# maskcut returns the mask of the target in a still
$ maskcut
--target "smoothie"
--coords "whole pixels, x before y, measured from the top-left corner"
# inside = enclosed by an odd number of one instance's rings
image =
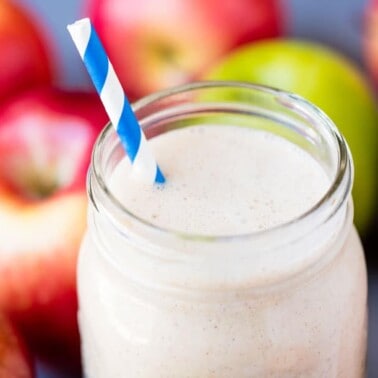
[[[313,158],[298,147],[282,138],[269,133],[246,128],[227,126],[196,126],[172,131],[151,140],[151,146],[167,177],[167,183],[162,187],[146,184],[133,175],[129,161],[126,157],[115,170],[109,185],[115,196],[134,214],[152,223],[164,228],[190,234],[213,235],[232,235],[245,234],[271,228],[294,219],[307,211],[321,199],[330,185],[330,180],[321,167]]]
[[[362,248],[352,222],[352,208],[350,199],[330,212],[328,217],[318,222],[323,207],[319,207],[334,180],[334,175],[309,153],[291,141],[267,131],[229,125],[199,124],[165,132],[150,139],[149,143],[167,180],[163,186],[152,186],[138,181],[127,158],[118,159],[107,178],[107,188],[117,206],[122,209],[120,217],[100,204],[89,208],[88,229],[79,257],[78,280],[80,310],[79,317],[85,373],[88,378],[126,377],[141,378],[327,377],[363,378],[366,347],[366,273]]]

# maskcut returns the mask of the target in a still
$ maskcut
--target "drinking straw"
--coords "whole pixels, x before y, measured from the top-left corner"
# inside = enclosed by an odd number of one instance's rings
[[[99,95],[106,111],[113,125],[119,136],[121,142],[128,155],[137,174],[152,183],[164,183],[165,179],[157,164],[155,159],[150,150],[147,141],[128,100],[123,90],[120,82],[97,34],[89,18],[85,18],[67,26],[67,28],[75,44]]]

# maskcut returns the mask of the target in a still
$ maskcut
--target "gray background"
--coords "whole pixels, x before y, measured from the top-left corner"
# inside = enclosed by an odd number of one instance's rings
[[[287,34],[291,36],[320,41],[342,52],[353,60],[364,69],[361,51],[361,45],[362,37],[361,32],[363,11],[366,1],[362,0],[283,0],[284,5],[288,8],[288,15]],[[28,8],[37,17],[45,21],[45,29],[55,47],[56,61],[61,75],[59,84],[69,88],[80,87],[89,87],[89,80],[78,55],[66,30],[66,25],[83,16],[81,0],[14,0]],[[378,275],[377,262],[371,258],[374,248],[371,241],[366,245],[368,259],[369,281],[369,336],[368,359],[368,378],[378,377]],[[58,376],[40,367],[38,377],[53,378]],[[377,238],[375,234],[374,239],[375,247]]]

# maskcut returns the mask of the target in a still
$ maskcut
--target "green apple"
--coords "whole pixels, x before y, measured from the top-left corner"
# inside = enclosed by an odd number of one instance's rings
[[[275,39],[249,44],[235,50],[203,75],[202,79],[219,80],[239,80],[263,84],[296,93],[309,100],[323,110],[334,122],[345,137],[350,147],[353,157],[355,169],[355,178],[353,190],[353,194],[355,205],[355,222],[359,231],[363,234],[367,231],[376,210],[376,206],[378,179],[378,113],[374,97],[361,72],[347,59],[341,55],[321,45],[315,43],[295,40]]]

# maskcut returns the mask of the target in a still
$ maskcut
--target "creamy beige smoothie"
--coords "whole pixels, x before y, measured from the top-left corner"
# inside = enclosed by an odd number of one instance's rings
[[[334,179],[316,158],[291,141],[267,131],[228,125],[197,125],[168,131],[148,141],[167,180],[163,186],[154,186],[138,181],[127,158],[118,159],[107,179],[107,187],[114,201],[127,212],[127,217],[118,217],[101,204],[89,210],[87,235],[81,249],[78,268],[79,316],[85,372],[86,376],[96,378],[121,377],[161,378],[254,377],[363,377],[366,347],[366,275],[362,247],[352,223],[351,201],[346,200],[320,222],[321,214],[318,204],[323,201]],[[333,207],[332,200],[324,206]]]

